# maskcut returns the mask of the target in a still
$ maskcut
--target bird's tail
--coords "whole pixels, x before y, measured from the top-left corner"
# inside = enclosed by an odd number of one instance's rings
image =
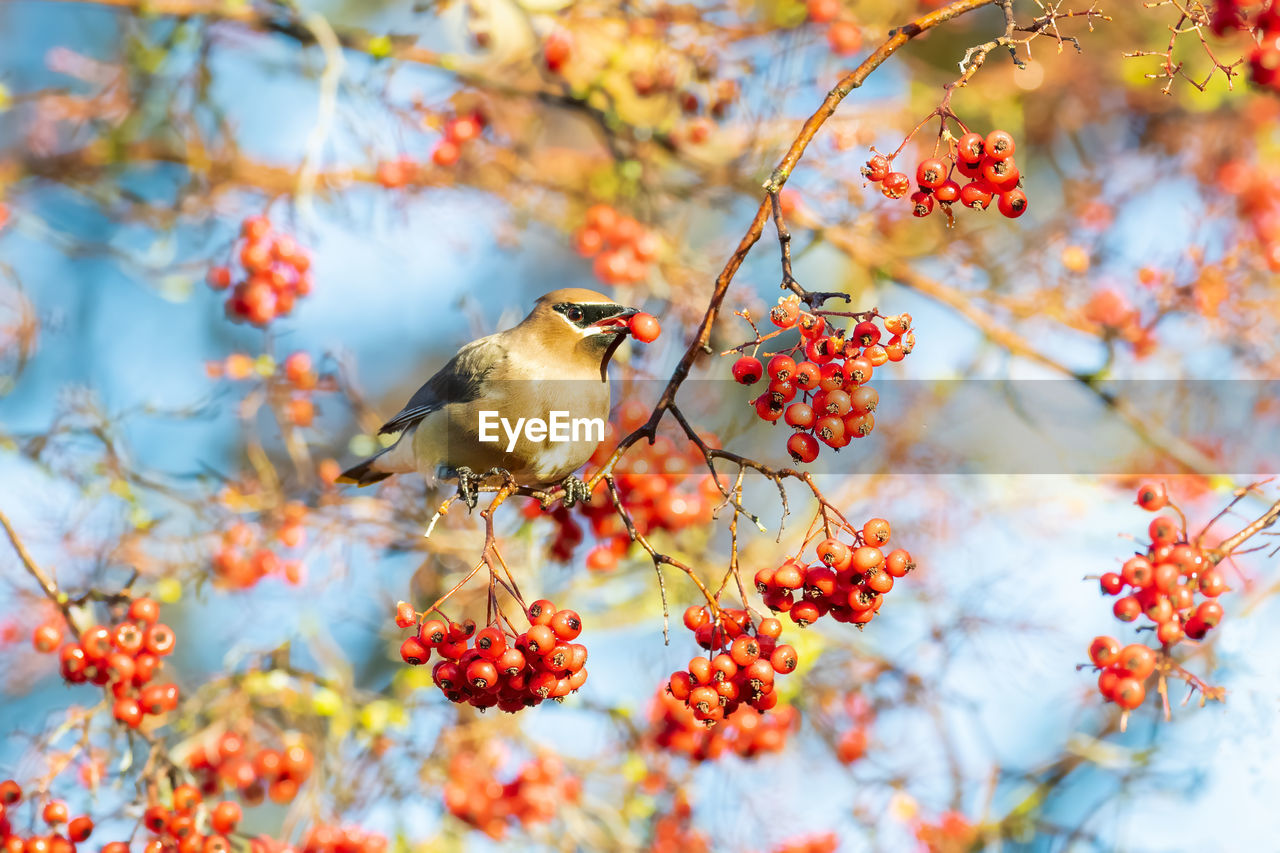
[[[381,481],[391,476],[391,472],[375,470],[374,464],[385,450],[344,471],[335,482],[342,484],[351,484],[361,487],[372,485]]]

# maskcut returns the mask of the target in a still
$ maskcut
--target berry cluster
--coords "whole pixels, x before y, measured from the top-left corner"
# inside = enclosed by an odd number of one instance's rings
[[[432,163],[442,168],[448,168],[456,164],[460,158],[464,146],[476,139],[483,133],[486,123],[483,115],[478,112],[474,112],[468,115],[453,117],[445,122],[442,137],[433,150],[431,155]]]
[[[274,359],[267,355],[254,358],[245,353],[233,353],[222,361],[210,361],[205,364],[206,375],[213,379],[225,378],[236,381],[243,381],[256,376],[271,377],[281,373],[290,388],[288,400],[284,404],[284,413],[289,423],[299,427],[307,427],[313,423],[315,415],[315,405],[311,394],[320,386],[320,377],[315,369],[311,354],[297,350],[286,358],[280,372]]]
[[[225,265],[212,267],[207,276],[208,285],[215,290],[231,289],[225,304],[226,316],[236,322],[246,321],[263,328],[276,318],[290,315],[297,300],[309,294],[313,287],[310,257],[292,236],[275,231],[268,217],[258,215],[243,219],[237,257],[242,273],[237,282],[231,266]]]
[[[891,530],[889,522],[879,517],[866,522],[849,545],[833,537],[822,540],[815,548],[817,562],[808,566],[795,559],[788,559],[779,566],[762,568],[755,576],[755,583],[767,606],[775,612],[786,612],[797,625],[804,627],[829,614],[836,622],[856,624],[861,627],[872,620],[882,605],[884,595],[892,589],[895,579],[903,577],[915,568],[915,563],[909,552],[901,548],[885,553],[884,548],[889,542]]]
[[[1154,350],[1157,343],[1152,325],[1143,325],[1140,311],[1134,306],[1125,294],[1114,288],[1107,287],[1095,291],[1083,309],[1085,319],[1102,327],[1103,333],[1112,338],[1126,342],[1132,346],[1136,357],[1144,357]]]
[[[651,265],[660,251],[661,241],[657,234],[634,219],[605,204],[596,204],[588,209],[582,225],[573,235],[574,249],[584,257],[594,257],[593,272],[601,282],[612,285],[635,284],[648,278]]]
[[[0,840],[6,853],[75,853],[75,845],[87,841],[94,830],[94,821],[87,815],[72,817],[66,803],[60,800],[47,800],[38,811],[39,819],[47,826],[48,834],[34,833],[25,837],[16,830],[15,825],[18,821],[18,811],[24,796],[24,791],[16,781],[11,779],[0,782]],[[117,843],[103,846],[104,853],[127,853],[127,847],[122,851]],[[36,811],[36,801],[31,799],[33,815]],[[29,825],[35,823],[34,815]]]
[[[771,853],[834,853],[839,847],[839,836],[833,832],[828,832],[785,841],[771,849]]]
[[[580,792],[580,781],[567,773],[561,761],[553,755],[543,755],[524,764],[513,779],[504,783],[497,780],[494,768],[471,753],[458,753],[450,762],[444,793],[444,804],[452,815],[496,840],[503,839],[512,825],[524,826],[551,821],[565,803],[577,802]]]
[[[1213,177],[1213,187],[1227,192],[1236,197],[1238,206],[1243,218],[1247,220],[1256,238],[1261,245],[1262,254],[1270,271],[1280,273],[1280,172],[1256,162],[1250,162],[1244,159],[1235,159],[1223,165]]]
[[[63,643],[64,623],[48,620],[35,628],[32,645],[41,653],[59,652],[61,676],[70,684],[91,683],[108,688],[113,698],[113,716],[122,724],[135,729],[149,716],[158,716],[175,709],[179,699],[179,688],[171,683],[152,683],[162,667],[162,658],[172,653],[176,644],[176,636],[171,628],[159,621],[159,605],[151,598],[137,598],[130,603],[126,619],[110,626],[96,625],[79,632],[78,641]]]
[[[668,690],[675,699],[686,704],[696,720],[708,727],[725,720],[744,704],[763,713],[776,706],[779,698],[774,689],[775,676],[793,673],[799,662],[795,647],[777,642],[782,626],[778,619],[766,618],[755,626],[746,610],[721,609],[716,615],[707,607],[691,606],[684,614],[684,625],[694,633],[696,642],[712,655],[691,658],[687,669],[673,673],[668,682]]]
[[[1233,31],[1250,31],[1254,41],[1247,56],[1250,80],[1257,87],[1280,93],[1280,8],[1274,0],[1269,0],[1256,9],[1251,8],[1259,5],[1251,0],[1216,0],[1210,12],[1210,27],[1218,36]]]
[[[144,812],[142,824],[155,837],[145,846],[148,853],[189,850],[204,853],[231,853],[233,848],[229,837],[235,833],[242,817],[241,805],[231,801],[223,801],[206,808],[203,796],[194,785],[184,784],[174,787],[170,806],[153,801]],[[201,814],[208,816],[208,833],[201,832]],[[129,846],[121,841],[122,847],[119,853],[128,853]]]
[[[290,804],[315,767],[313,753],[297,739],[278,749],[263,746],[254,739],[234,732],[226,732],[212,742],[197,745],[188,756],[186,763],[205,795],[212,795],[224,790],[235,790],[246,803],[254,806],[267,798],[278,804]]]
[[[794,430],[787,442],[787,450],[797,462],[813,462],[819,454],[821,442],[837,451],[858,438],[867,436],[874,430],[878,393],[868,385],[875,369],[890,361],[900,361],[914,349],[915,339],[909,314],[881,317],[874,315],[856,324],[848,336],[843,330],[831,331],[824,317],[801,310],[798,297],[784,297],[770,312],[771,321],[781,330],[799,329],[800,341],[793,348],[773,354],[766,367],[755,355],[743,355],[732,365],[734,380],[749,387],[768,375],[769,387],[752,402],[758,417],[770,423],[782,420]]]
[[[829,46],[833,53],[842,56],[852,55],[861,48],[863,40],[862,30],[855,21],[841,17],[841,0],[807,0],[806,7],[808,20],[817,24],[829,24],[826,35]]]
[[[464,146],[482,135],[486,123],[483,116],[477,112],[466,115],[456,116],[445,121],[442,131],[442,136],[432,151],[431,160],[434,165],[443,168],[453,167],[459,160]],[[420,176],[420,165],[410,157],[403,156],[397,159],[383,161],[378,164],[375,175],[380,185],[389,189],[396,189],[417,181]]]
[[[743,758],[751,758],[761,754],[780,752],[786,745],[788,735],[798,727],[799,714],[792,705],[781,705],[763,713],[744,705],[725,715],[722,723],[709,727],[697,716],[687,700],[678,699],[668,687],[659,689],[650,708],[650,740],[654,746],[665,751],[682,755],[694,762],[715,761],[728,752]]]
[[[529,629],[509,639],[499,624],[476,631],[474,620],[458,623],[426,618],[405,601],[397,605],[396,623],[401,629],[418,625],[418,633],[403,641],[399,652],[405,662],[415,666],[427,663],[433,649],[442,659],[433,667],[432,680],[450,702],[465,703],[482,710],[494,706],[511,713],[540,704],[546,698],[561,699],[580,688],[587,680],[587,648],[574,641],[583,631],[580,616],[570,609],[557,610],[552,602],[538,599],[528,607]]]
[[[619,460],[614,470],[615,485],[639,535],[647,536],[658,530],[673,533],[710,522],[713,509],[723,498],[710,473],[698,474],[706,469],[700,450],[689,441],[679,443],[660,433],[652,445],[641,441]],[[611,571],[630,548],[632,540],[603,482],[588,501],[580,502],[574,511],[559,506],[549,514],[542,512],[536,500],[525,505],[525,518],[533,519],[548,516],[558,525],[549,547],[552,558],[567,562],[585,535],[575,516],[585,515],[599,543],[586,555],[586,567],[593,571]],[[631,433],[648,419],[649,411],[639,400],[629,399],[620,406],[614,423],[609,424],[604,438],[590,460],[596,468],[608,463],[621,437]],[[702,434],[701,439],[711,447],[720,446],[714,435]]]
[[[1209,553],[1187,541],[1187,533],[1173,516],[1160,515],[1148,527],[1150,542],[1144,553],[1137,553],[1123,564],[1120,571],[1103,573],[1099,583],[1104,594],[1117,597],[1112,609],[1115,617],[1125,623],[1144,618],[1153,625],[1164,656],[1183,639],[1199,640],[1220,623],[1225,612],[1217,599],[1228,589],[1224,575]],[[1143,643],[1125,645],[1111,636],[1098,636],[1090,643],[1089,658],[1101,671],[1097,686],[1102,696],[1128,710],[1140,706],[1146,695],[1145,680],[1155,672],[1161,655]],[[1144,485],[1138,491],[1137,503],[1147,511],[1157,512],[1171,504],[1163,487]]]
[[[296,853],[385,853],[390,846],[387,838],[379,833],[371,832],[350,824],[338,825],[322,824],[309,830]],[[259,837],[251,842],[250,853],[294,853],[294,848],[264,837]],[[263,849],[259,849],[257,845],[262,845]]]
[[[278,576],[295,585],[303,581],[303,563],[297,559],[284,559],[265,543],[265,530],[245,522],[235,522],[223,531],[210,564],[219,584],[232,589],[249,589],[266,577]],[[281,509],[281,521],[273,536],[281,546],[288,548],[298,547],[306,541],[304,521],[307,511],[305,505],[299,502],[288,502]]]
[[[911,178],[908,174],[892,170],[894,155],[873,154],[861,172],[872,183],[880,184],[882,194],[892,200],[909,196],[914,217],[926,217],[938,206],[949,212],[952,204],[958,201],[964,207],[985,210],[994,198],[1000,213],[1009,218],[1019,218],[1027,209],[1027,196],[1020,186],[1020,173],[1013,156],[1016,147],[1013,137],[1006,131],[994,130],[985,137],[975,132],[965,132],[943,157],[929,157],[919,162],[915,178],[917,189],[911,193]],[[966,181],[963,185],[955,179],[957,175]]]
[[[677,793],[671,811],[661,815],[654,820],[653,836],[648,853],[710,853],[712,848],[705,835],[692,827],[692,807],[684,793]]]
[[[979,840],[978,828],[960,812],[948,811],[939,816],[935,822],[919,821],[915,824],[915,835],[926,853],[954,853],[971,850]]]

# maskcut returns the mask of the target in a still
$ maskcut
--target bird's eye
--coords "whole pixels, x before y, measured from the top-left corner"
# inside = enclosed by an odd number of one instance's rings
[[[566,310],[566,317],[572,322],[576,323],[582,320],[584,315],[582,309],[577,306],[572,306]]]

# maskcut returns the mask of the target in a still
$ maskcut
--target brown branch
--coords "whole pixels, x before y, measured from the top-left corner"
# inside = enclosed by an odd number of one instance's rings
[[[1223,540],[1219,545],[1210,551],[1210,559],[1215,563],[1220,562],[1231,554],[1239,546],[1252,537],[1274,525],[1280,518],[1280,501],[1277,501],[1261,516],[1239,531]]]

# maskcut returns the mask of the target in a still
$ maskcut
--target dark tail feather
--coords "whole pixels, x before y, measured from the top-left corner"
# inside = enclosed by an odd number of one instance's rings
[[[381,452],[342,473],[337,479],[336,483],[352,484],[363,487],[377,483],[392,475],[387,472],[377,471],[372,468],[373,463],[381,454]]]

